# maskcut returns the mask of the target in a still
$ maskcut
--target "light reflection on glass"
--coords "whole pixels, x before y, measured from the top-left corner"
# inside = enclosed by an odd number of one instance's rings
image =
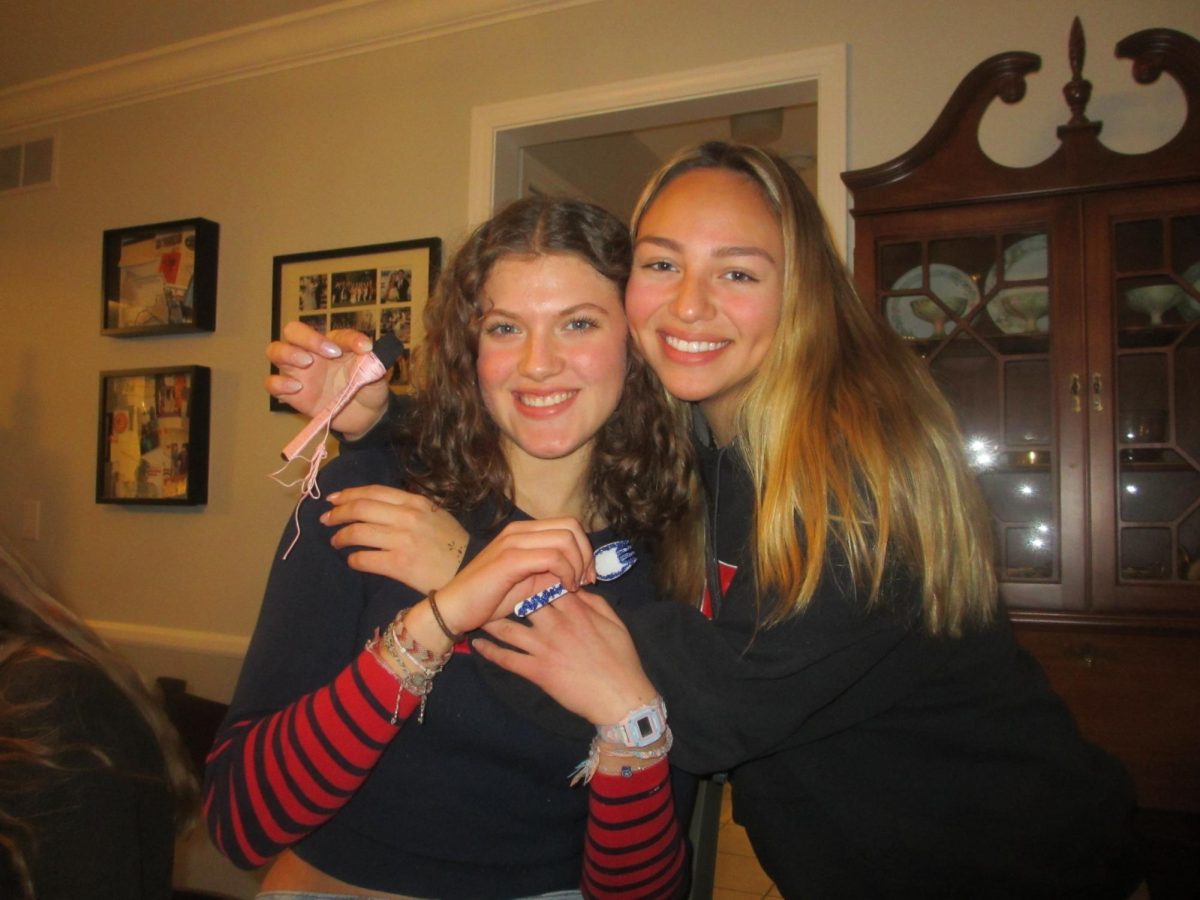
[[[1131,483],[1127,483],[1124,488],[1126,492],[1131,495],[1135,495],[1139,492],[1139,488],[1137,484]]]
[[[976,436],[968,438],[967,445],[970,466],[975,469],[987,469],[992,467],[996,464],[998,455],[996,445],[992,442],[983,437]]]
[[[1034,485],[1029,483],[1021,483],[1017,489],[1019,494],[1025,497],[1033,497],[1036,493],[1036,489]]]
[[[1028,543],[1029,547],[1036,550],[1048,549],[1051,545],[1050,537],[1051,531],[1051,527],[1045,523],[1038,523],[1034,525],[1034,533]]]

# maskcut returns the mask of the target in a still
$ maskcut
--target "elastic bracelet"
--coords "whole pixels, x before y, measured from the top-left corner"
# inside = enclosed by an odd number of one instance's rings
[[[455,633],[450,630],[445,621],[437,605],[436,598],[437,590],[430,590],[427,596],[433,615],[437,624],[452,645],[457,645],[464,637],[463,633]]]
[[[601,753],[611,756],[642,760],[660,759],[667,756],[673,744],[673,735],[668,725],[664,730],[662,746],[649,749],[637,749],[604,741],[599,735],[593,738],[588,757],[578,765],[571,775],[570,785],[581,783],[588,784],[598,769]],[[633,771],[631,767],[623,766],[620,775],[630,777]]]

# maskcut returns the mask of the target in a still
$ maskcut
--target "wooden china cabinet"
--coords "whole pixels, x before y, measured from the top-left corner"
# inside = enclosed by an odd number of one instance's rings
[[[1131,60],[1134,80],[1148,85],[1165,73],[1180,84],[1187,102],[1186,122],[1169,143],[1139,156],[1114,153],[1100,141],[1101,125],[1085,116],[1091,86],[1082,76],[1085,40],[1077,19],[1067,42],[1073,78],[1064,88],[1067,109],[1054,155],[1026,169],[993,162],[980,147],[977,130],[994,98],[1013,104],[1024,96],[1026,76],[1040,69],[1039,56],[1016,51],[988,58],[965,77],[926,136],[906,153],[884,164],[842,175],[852,195],[856,242],[853,269],[861,293],[925,360],[955,409],[993,517],[1001,591],[1022,642],[1037,656],[1088,736],[1123,759],[1135,778],[1142,808],[1200,813],[1200,41],[1174,30],[1137,32],[1116,45],[1116,56]]]

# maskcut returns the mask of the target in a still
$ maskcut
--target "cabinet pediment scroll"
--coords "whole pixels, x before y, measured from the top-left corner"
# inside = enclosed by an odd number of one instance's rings
[[[1071,118],[1058,128],[1059,146],[1051,156],[1033,166],[1018,169],[995,162],[982,148],[978,133],[985,114],[995,100],[1015,105],[1026,96],[1026,77],[1040,72],[1041,60],[1036,54],[1018,51],[997,54],[980,63],[964,78],[927,134],[907,152],[880,165],[844,173],[842,178],[853,196],[855,214],[976,202],[1132,185],[1196,179],[1199,166],[1195,152],[1200,143],[1200,43],[1194,37],[1171,29],[1146,29],[1119,41],[1114,55],[1131,61],[1131,76],[1140,85],[1154,84],[1165,72],[1181,86],[1187,105],[1183,126],[1167,143],[1145,154],[1128,155],[1111,150],[1101,141],[1102,123],[1088,119],[1085,112],[1092,86],[1082,75],[1085,53],[1082,27],[1077,18],[1071,29],[1070,52],[1073,77],[1063,88]]]

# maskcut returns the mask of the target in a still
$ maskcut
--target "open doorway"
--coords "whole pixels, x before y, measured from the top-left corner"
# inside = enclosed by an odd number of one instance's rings
[[[498,203],[515,197],[541,193],[575,196],[605,207],[624,221],[629,221],[639,193],[651,174],[678,148],[709,140],[732,140],[768,147],[789,162],[800,174],[814,194],[817,189],[817,105],[814,89],[812,101],[784,107],[749,109],[726,115],[668,123],[676,111],[659,107],[665,122],[655,126],[524,146],[520,150],[516,173],[504,172],[504,194],[496,197]],[[747,106],[751,99],[737,96]]]
[[[744,139],[776,149],[797,168],[818,197],[840,249],[846,251],[847,197],[839,176],[846,162],[845,46],[837,46],[785,54],[476,108],[473,112],[468,215],[472,223],[484,220],[499,205],[533,190],[584,196],[627,219],[638,191],[650,173],[679,146],[709,138]]]

